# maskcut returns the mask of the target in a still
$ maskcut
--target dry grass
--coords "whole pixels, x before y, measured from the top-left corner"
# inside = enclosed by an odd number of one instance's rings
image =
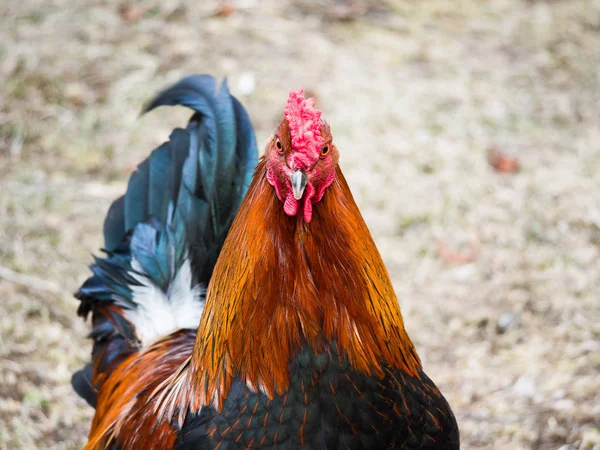
[[[141,1],[132,3],[110,0],[4,0],[0,5],[0,254],[0,449],[69,449],[83,446],[92,412],[69,388],[70,374],[88,359],[87,327],[75,316],[76,302],[70,295],[88,275],[86,266],[101,243],[101,226],[107,206],[122,191],[130,169],[189,115],[183,111],[163,110],[139,120],[140,105],[155,91],[185,74],[201,72],[230,76],[230,87],[249,109],[262,144],[277,122],[288,90],[302,86],[315,93],[341,149],[343,167],[391,272],[409,330],[429,372],[453,405],[462,429],[463,448],[526,449],[600,449],[600,150],[600,53],[600,2],[596,0],[530,1],[405,0],[337,2],[240,0],[231,16],[214,16],[216,2]],[[492,145],[518,156],[522,168],[517,174],[495,174],[486,163],[486,149]],[[453,264],[440,256],[440,248],[468,249],[474,239],[480,242],[475,261]]]

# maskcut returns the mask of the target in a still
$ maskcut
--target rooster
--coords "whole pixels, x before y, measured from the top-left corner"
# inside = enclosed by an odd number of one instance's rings
[[[194,75],[159,94],[146,109],[164,105],[185,105],[195,111],[186,129],[174,130],[169,142],[155,150],[131,177],[125,196],[111,205],[104,227],[106,258],[96,258],[92,275],[78,292],[80,316],[92,314],[93,362],[73,376],[73,387],[96,409],[87,449],[231,449],[235,448],[376,449],[384,448],[459,449],[459,429],[448,403],[423,370],[418,355],[404,327],[399,305],[386,269],[338,164],[339,154],[330,129],[311,99],[305,99],[302,90],[291,92],[281,120],[257,165],[254,132],[244,109],[223,84],[218,90],[212,77]]]

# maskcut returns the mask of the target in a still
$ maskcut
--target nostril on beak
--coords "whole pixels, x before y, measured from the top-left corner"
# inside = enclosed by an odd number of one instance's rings
[[[302,198],[307,182],[307,178],[305,172],[301,170],[297,170],[292,172],[290,176],[291,185],[292,185],[293,194],[296,200],[300,200]]]

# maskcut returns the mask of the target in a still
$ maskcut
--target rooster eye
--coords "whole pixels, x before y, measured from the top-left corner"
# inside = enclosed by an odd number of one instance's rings
[[[323,146],[321,150],[321,156],[326,156],[329,152],[330,148],[328,144],[327,144]]]
[[[279,152],[282,153],[283,153],[283,147],[280,140],[278,139],[276,142],[276,146]]]

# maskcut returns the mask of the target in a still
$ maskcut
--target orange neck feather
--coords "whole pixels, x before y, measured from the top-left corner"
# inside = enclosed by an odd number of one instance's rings
[[[308,225],[299,217],[288,217],[266,178],[264,160],[259,163],[252,183],[229,233],[214,271],[191,362],[190,372],[195,408],[211,403],[219,409],[230,388],[231,379],[237,376],[252,389],[260,389],[270,397],[285,392],[289,385],[289,364],[305,341],[315,352],[326,350],[326,344],[335,341],[340,353],[346,356],[354,368],[368,375],[383,376],[382,363],[416,377],[420,362],[404,326],[399,306],[385,266],[340,170],[336,167],[336,178],[314,210],[312,221]]]

